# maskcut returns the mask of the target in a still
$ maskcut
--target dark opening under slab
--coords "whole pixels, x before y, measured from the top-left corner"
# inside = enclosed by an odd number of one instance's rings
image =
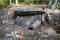
[[[33,28],[31,27],[29,27],[28,30],[33,30]]]

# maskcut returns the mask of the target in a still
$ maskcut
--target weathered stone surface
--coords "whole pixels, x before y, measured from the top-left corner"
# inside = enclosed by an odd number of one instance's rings
[[[11,33],[11,30],[7,28],[4,30],[5,35],[6,34]]]
[[[58,22],[54,20],[57,20],[56,16],[54,16],[54,14],[52,15],[51,14],[47,14],[49,18],[48,18],[49,23],[46,23],[46,21],[45,21],[45,16],[46,16],[46,14],[42,14],[42,19],[41,19],[41,14],[38,15],[26,16],[23,17],[23,16],[17,16],[17,18],[16,19],[11,18],[8,16],[9,14],[11,17],[12,15],[15,15],[10,12],[10,14],[6,12],[3,12],[3,13],[7,13],[7,14],[2,14],[2,16],[0,17],[1,18],[0,23],[2,23],[2,25],[0,25],[0,27],[3,26],[4,29],[3,31],[2,30],[0,30],[2,35],[4,31],[4,34],[5,36],[4,37],[5,37],[5,40],[56,40],[60,38],[56,37],[56,35],[57,34],[54,29],[50,29],[50,28],[53,28],[53,26],[55,27],[54,24],[55,22]],[[33,30],[29,30],[30,27],[32,27]],[[41,21],[43,21],[43,23],[41,24]],[[32,10],[37,11],[35,9]],[[24,11],[27,11],[27,10],[24,10]],[[60,20],[60,17],[59,17],[59,20]],[[11,16],[10,14],[12,14]],[[53,24],[53,26],[51,24]],[[57,15],[58,16],[59,14]],[[42,24],[44,24],[42,25]],[[57,38],[55,39],[55,38]],[[31,8],[32,9],[32,8]],[[7,15],[8,14],[8,15]],[[47,25],[46,25],[47,24]],[[50,25],[49,24],[50,24]],[[58,27],[59,28],[59,27]],[[60,36],[60,35],[59,35]],[[53,36],[53,37],[52,37]],[[4,40],[4,39],[3,40]]]
[[[0,37],[4,37],[4,29],[0,28]]]
[[[8,20],[2,20],[2,24],[4,25],[8,23]]]
[[[7,38],[6,36],[6,40],[14,40],[14,38],[10,36],[10,37],[8,36]]]

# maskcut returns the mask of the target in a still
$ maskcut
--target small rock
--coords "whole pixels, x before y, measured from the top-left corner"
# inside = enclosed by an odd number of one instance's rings
[[[7,28],[7,29],[4,30],[4,33],[7,34],[9,34],[7,33],[11,34],[11,30]]]
[[[2,20],[2,24],[4,24],[4,25],[8,23],[8,20]]]
[[[21,36],[18,38],[23,39],[24,39],[24,36]]]
[[[41,37],[40,40],[51,40],[51,38],[47,37]]]

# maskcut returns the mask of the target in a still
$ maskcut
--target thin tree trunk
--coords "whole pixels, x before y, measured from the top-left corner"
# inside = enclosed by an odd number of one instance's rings
[[[18,0],[16,0],[16,4],[18,4]]]
[[[37,0],[37,4],[39,4],[39,0]]]
[[[52,0],[49,0],[48,8],[51,8],[52,6]]]
[[[52,5],[55,7],[57,7],[58,3],[58,0],[55,0],[55,3]]]
[[[39,0],[39,4],[43,3],[42,2],[42,0]]]
[[[10,5],[12,5],[12,0],[10,0]]]
[[[6,0],[4,0],[4,6],[6,9]]]
[[[25,3],[29,2],[27,1],[29,0],[25,0]]]
[[[35,0],[32,0],[32,5],[33,3],[33,1]]]

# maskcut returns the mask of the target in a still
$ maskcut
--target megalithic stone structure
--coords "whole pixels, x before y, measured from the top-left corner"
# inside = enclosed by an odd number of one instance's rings
[[[54,0],[49,0],[48,8],[51,8],[52,6],[52,1]]]
[[[16,4],[18,4],[18,0],[16,0]]]
[[[55,2],[52,6],[52,9],[56,8],[58,4],[58,0],[55,0]]]

